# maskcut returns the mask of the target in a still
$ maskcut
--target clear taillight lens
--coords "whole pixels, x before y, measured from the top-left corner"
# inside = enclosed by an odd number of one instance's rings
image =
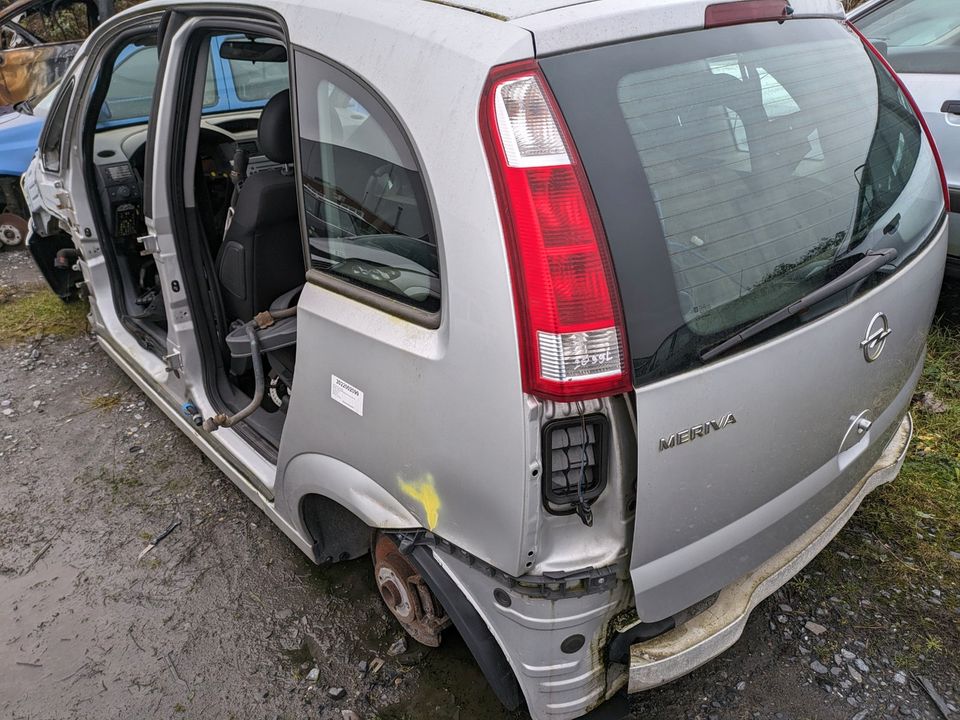
[[[538,396],[565,401],[615,394],[632,388],[627,367],[626,337],[616,282],[598,211],[578,157],[555,102],[535,60],[495,68],[488,81],[481,110],[481,123],[496,187],[509,252],[518,324],[525,391]]]
[[[569,165],[569,159],[563,139],[538,80],[535,76],[529,75],[500,83],[495,94],[496,118],[500,137],[508,163],[512,167],[540,167],[556,165]]]

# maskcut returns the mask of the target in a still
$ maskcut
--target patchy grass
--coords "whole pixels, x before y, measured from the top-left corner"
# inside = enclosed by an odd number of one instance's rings
[[[810,566],[821,597],[839,597],[842,607],[856,610],[839,621],[886,651],[900,669],[912,670],[934,661],[960,669],[960,660],[952,650],[960,641],[960,624],[955,619],[960,608],[960,557],[951,553],[960,553],[960,321],[952,316],[960,305],[947,304],[951,298],[941,298],[941,310],[946,314],[936,322],[929,337],[927,361],[911,410],[914,421],[914,437],[901,473],[895,481],[878,489],[867,499],[837,541]],[[794,581],[796,590],[803,594],[803,576]]]
[[[108,412],[120,406],[123,400],[123,396],[118,392],[114,392],[98,395],[94,397],[85,399],[92,409]]]
[[[960,579],[960,562],[949,553],[960,552],[960,328],[943,323],[935,325],[929,337],[927,362],[917,395],[928,392],[944,405],[934,412],[923,403],[915,403],[912,409],[915,426],[914,440],[900,475],[895,482],[878,490],[860,510],[860,523],[893,558],[886,560],[890,570],[908,582],[926,584],[939,589],[944,583],[957,586]]]
[[[87,304],[80,302],[65,304],[49,290],[43,289],[29,294],[16,297],[5,302],[0,301],[0,345],[6,345],[29,340],[38,336],[49,335],[65,337],[79,335],[87,330]]]
[[[840,648],[850,648],[874,665],[880,660],[906,672],[920,672],[946,683],[960,672],[960,621],[960,481],[960,284],[946,285],[940,299],[940,313],[930,333],[925,368],[911,408],[914,424],[914,437],[899,478],[871,493],[838,538],[784,589],[785,600],[828,627],[833,633],[815,640],[814,651],[826,665]],[[858,650],[849,644],[855,640],[866,645]]]

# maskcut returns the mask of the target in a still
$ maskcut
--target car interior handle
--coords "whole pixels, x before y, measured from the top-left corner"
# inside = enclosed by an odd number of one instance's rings
[[[941,112],[956,115],[960,115],[960,100],[945,101],[941,109]]]

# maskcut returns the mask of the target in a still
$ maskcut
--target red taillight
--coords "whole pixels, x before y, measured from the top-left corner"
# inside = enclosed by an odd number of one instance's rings
[[[847,21],[847,25],[860,39],[864,45],[879,61],[895,80],[911,106],[922,127],[935,158],[940,175],[946,211],[950,212],[950,192],[943,162],[933,136],[921,110],[903,81],[880,51],[865,37],[855,25]]]
[[[704,28],[711,28],[744,23],[777,20],[782,20],[790,16],[794,12],[788,0],[737,0],[730,2],[723,2],[710,5],[705,10]]]
[[[481,126],[497,193],[508,250],[518,326],[524,390],[540,397],[566,402],[617,394],[631,389],[626,338],[619,295],[602,224],[580,160],[560,112],[536,61],[531,60],[495,68],[490,74],[481,104]]]

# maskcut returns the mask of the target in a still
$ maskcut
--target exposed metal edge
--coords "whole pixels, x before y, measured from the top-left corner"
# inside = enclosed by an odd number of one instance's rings
[[[732,646],[741,636],[750,614],[757,605],[790,580],[827,546],[846,524],[868,494],[879,486],[895,479],[904,461],[913,433],[912,417],[907,414],[880,458],[863,479],[830,513],[785,549],[752,572],[724,589],[712,606],[681,626],[657,638],[631,646],[628,692],[637,692],[654,688],[691,672]]]
[[[494,580],[518,594],[526,597],[553,600],[591,595],[606,592],[617,585],[619,563],[600,568],[590,568],[570,573],[546,573],[542,575],[530,575],[515,577],[493,566],[465,550],[431,532],[417,529],[417,530],[394,532],[394,538],[403,554],[409,554],[417,547],[424,546],[443,551],[479,573]]]
[[[281,516],[277,513],[274,503],[266,497],[214,446],[203,436],[196,429],[149,381],[136,371],[127,358],[108,341],[98,336],[99,343],[105,352],[138,386],[141,390],[173,423],[182,432],[252,501],[268,516],[301,551],[313,558],[312,543],[304,537]]]

